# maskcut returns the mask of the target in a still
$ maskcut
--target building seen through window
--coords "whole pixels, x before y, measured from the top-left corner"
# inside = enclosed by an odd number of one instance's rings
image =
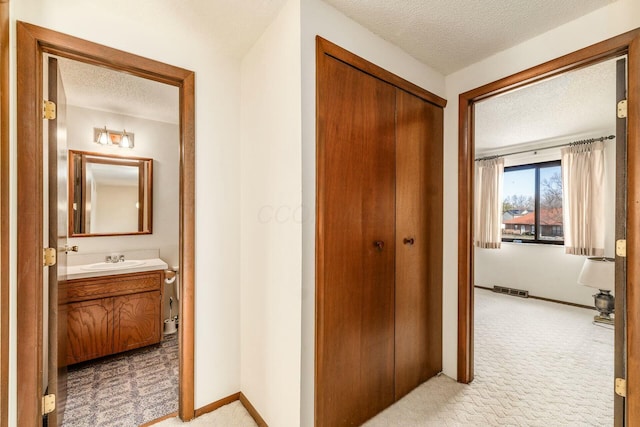
[[[516,241],[559,244],[563,243],[562,181],[560,161],[553,161],[505,168],[503,182],[502,233],[503,241]]]

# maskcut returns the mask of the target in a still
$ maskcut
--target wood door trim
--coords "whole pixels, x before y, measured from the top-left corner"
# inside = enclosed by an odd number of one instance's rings
[[[446,100],[394,74],[374,64],[359,56],[354,54],[327,40],[317,35],[316,40],[317,52],[321,52],[334,58],[363,72],[386,82],[396,87],[406,91],[426,101],[443,108],[447,105]]]
[[[194,72],[183,69],[19,21],[17,25],[17,121],[23,124],[17,128],[17,157],[18,197],[17,298],[18,302],[17,319],[17,381],[20,385],[17,397],[17,420],[19,425],[35,425],[39,423],[42,364],[42,299],[39,285],[42,281],[42,151],[41,144],[43,128],[40,112],[42,72],[42,54],[47,53],[109,68],[178,87],[180,94],[180,263],[182,278],[181,320],[179,332],[180,348],[180,363],[179,414],[184,421],[194,417],[194,299],[195,276],[194,272],[195,206],[195,135]]]
[[[9,324],[9,254],[10,250],[9,235],[9,181],[10,177],[9,170],[9,0],[0,0],[0,148],[0,427],[6,427],[8,423],[8,392]]]
[[[629,45],[628,57],[627,92],[628,111],[627,132],[627,257],[626,265],[627,269],[626,303],[627,331],[626,337],[627,355],[627,376],[626,421],[628,426],[640,423],[640,290],[638,286],[640,282],[640,149],[640,85],[640,29]]]
[[[640,290],[636,289],[640,279],[640,160],[640,146],[640,83],[638,79],[640,72],[640,29],[636,29],[526,70],[477,88],[459,95],[459,152],[458,189],[459,193],[458,242],[458,382],[470,383],[473,379],[473,190],[474,157],[473,122],[472,103],[524,85],[626,53],[629,55],[628,78],[628,149],[627,256],[627,348],[628,364],[627,419],[629,423],[640,420]]]

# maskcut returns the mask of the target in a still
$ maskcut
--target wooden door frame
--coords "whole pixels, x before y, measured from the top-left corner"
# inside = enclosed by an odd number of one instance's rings
[[[42,261],[43,241],[43,152],[42,148],[43,126],[41,115],[43,63],[42,54],[47,53],[114,70],[178,87],[180,92],[180,179],[179,260],[182,278],[181,315],[179,334],[180,355],[179,360],[179,415],[184,421],[194,418],[194,303],[195,173],[194,169],[195,133],[195,76],[193,72],[23,22],[17,22],[17,203],[17,359],[17,423],[22,426],[32,426],[41,424],[42,368],[42,320],[43,314],[41,286],[43,275]]]
[[[640,422],[640,291],[637,287],[640,283],[640,145],[640,67],[640,32],[639,28],[477,88],[459,95],[459,114],[458,201],[459,205],[458,222],[458,345],[457,374],[459,382],[470,383],[474,378],[473,365],[473,286],[474,282],[473,235],[474,167],[474,128],[473,103],[572,70],[580,68],[627,53],[628,57],[628,83],[627,98],[628,102],[627,143],[628,150],[627,191],[627,284],[626,288],[627,310],[627,383],[626,422]]]
[[[8,365],[9,349],[9,254],[10,250],[9,231],[10,224],[9,217],[9,85],[9,0],[0,0],[0,148],[0,427],[6,427],[8,423],[8,378],[9,370]]]

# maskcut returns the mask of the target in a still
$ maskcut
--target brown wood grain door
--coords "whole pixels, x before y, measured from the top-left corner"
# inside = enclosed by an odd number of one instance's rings
[[[615,269],[615,341],[614,374],[615,378],[627,378],[626,365],[627,359],[626,346],[627,320],[626,316],[627,268],[626,257],[616,256]],[[615,240],[626,240],[627,236],[627,118],[616,118],[616,175]],[[625,57],[616,61],[616,103],[627,98],[627,62]],[[625,398],[614,392],[614,426],[621,427],[627,425],[626,421]]]
[[[57,249],[56,265],[48,267],[48,318],[47,378],[47,394],[54,394],[56,398],[56,410],[48,415],[48,424],[54,426],[62,424],[66,399],[67,378],[66,363],[67,344],[66,339],[66,311],[58,303],[59,282],[66,280],[66,255],[65,248],[67,244],[67,172],[66,109],[66,97],[56,58],[47,57],[48,99],[56,104],[56,119],[48,121],[48,210],[48,247]]]
[[[394,401],[394,284],[395,232],[395,87],[377,79],[327,55],[321,55],[318,64],[317,106],[318,182],[317,312],[316,385],[317,389],[316,426],[358,426]]]
[[[396,232],[395,349],[395,398],[399,399],[442,369],[442,202],[442,157],[443,109],[397,88],[396,165]]]

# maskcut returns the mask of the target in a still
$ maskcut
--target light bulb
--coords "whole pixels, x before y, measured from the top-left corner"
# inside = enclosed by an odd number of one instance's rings
[[[130,138],[129,137],[125,130],[124,130],[121,138],[120,145],[121,147],[126,148],[131,148]]]
[[[98,140],[97,142],[103,145],[107,145],[109,142],[109,137],[108,132],[105,125],[105,127],[104,130],[99,133]]]

